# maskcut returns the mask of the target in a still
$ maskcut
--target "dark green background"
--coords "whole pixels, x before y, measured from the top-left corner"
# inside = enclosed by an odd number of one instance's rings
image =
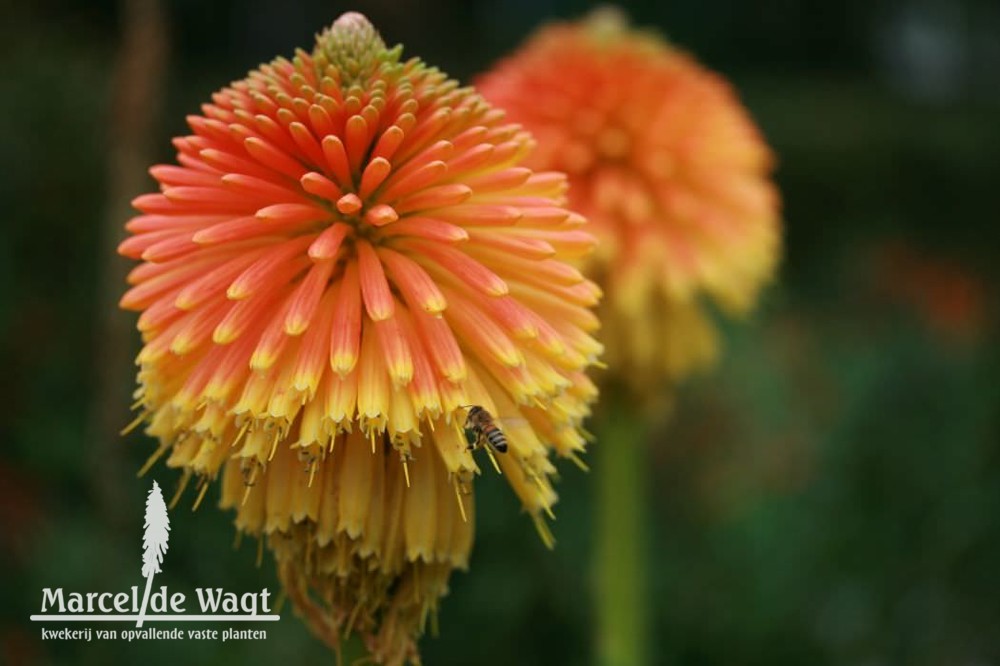
[[[656,430],[649,529],[657,664],[951,664],[1000,665],[1000,362],[997,330],[1000,162],[1000,9],[987,1],[835,2],[625,2],[638,24],[655,26],[734,81],[777,153],[787,229],[782,275],[750,322],[726,325],[727,350],[717,371],[689,382],[680,393],[675,421]],[[0,200],[3,235],[0,245],[0,518],[0,664],[178,664],[331,662],[287,609],[266,643],[44,644],[27,616],[39,608],[42,587],[115,591],[139,583],[141,501],[150,481],[133,478],[153,444],[139,434],[123,440],[96,435],[102,409],[124,424],[127,404],[95,405],[102,395],[123,394],[133,381],[127,369],[99,391],[109,297],[99,286],[109,244],[104,219],[124,201],[108,201],[111,77],[120,44],[120,7],[113,2],[39,1],[4,10],[0,28]],[[584,13],[585,2],[372,1],[356,3],[179,0],[168,4],[169,75],[155,84],[162,94],[151,158],[171,160],[169,137],[187,131],[182,119],[214,90],[265,60],[311,44],[312,35],[347,8],[365,11],[387,39],[467,82],[546,19]],[[502,480],[487,474],[479,484],[478,535],[470,573],[456,575],[440,616],[441,635],[423,642],[427,664],[581,664],[590,658],[593,629],[588,608],[592,479],[567,466],[560,488],[555,553],[546,552]],[[184,504],[172,515],[173,533],[161,582],[183,591],[210,584],[246,591],[276,585],[269,563],[256,570],[252,543],[233,551],[229,517],[207,506],[192,514]],[[158,466],[152,474],[170,493],[176,475]]]

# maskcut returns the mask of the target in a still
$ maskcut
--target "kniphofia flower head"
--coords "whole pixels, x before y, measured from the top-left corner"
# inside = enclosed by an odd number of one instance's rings
[[[564,260],[589,252],[594,240],[580,228],[583,218],[563,208],[565,178],[520,166],[534,145],[528,134],[474,93],[418,59],[401,60],[401,47],[389,49],[361,14],[345,14],[317,38],[315,49],[263,66],[219,92],[188,121],[193,133],[175,140],[178,164],[152,167],[161,192],[140,196],[120,253],[143,261],[131,274],[122,307],[141,311],[138,403],[147,433],[158,438],[168,464],[199,484],[199,501],[209,483],[221,475],[222,506],[235,508],[238,529],[267,538],[290,598],[315,631],[332,643],[351,630],[361,633],[376,660],[393,664],[415,656],[415,640],[446,587],[451,569],[466,567],[472,540],[472,482],[479,469],[462,430],[470,405],[484,406],[503,426],[510,449],[495,460],[544,536],[550,538],[542,518],[555,503],[550,452],[573,459],[584,447],[580,426],[597,391],[583,372],[601,350],[592,337],[598,289]]]
[[[623,18],[612,10],[601,10],[582,23],[553,25],[545,28],[479,82],[482,94],[531,131],[540,145],[527,162],[534,168],[563,170],[570,176],[570,205],[588,217],[602,242],[584,269],[608,292],[601,305],[602,335],[608,348],[607,361],[613,371],[637,385],[665,377],[676,379],[714,358],[716,337],[705,307],[709,301],[730,313],[744,313],[754,302],[760,288],[772,276],[780,248],[779,199],[769,177],[773,161],[770,151],[727,82],[656,36],[629,30]]]

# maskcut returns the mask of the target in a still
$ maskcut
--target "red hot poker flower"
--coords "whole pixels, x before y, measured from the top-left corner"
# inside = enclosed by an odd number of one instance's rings
[[[142,312],[137,422],[161,442],[156,454],[200,485],[199,502],[210,482],[222,474],[222,506],[235,508],[239,530],[268,538],[290,597],[313,629],[332,644],[351,629],[362,633],[376,661],[394,663],[416,657],[415,640],[445,590],[451,569],[466,566],[472,539],[472,480],[479,470],[462,430],[472,405],[483,406],[501,424],[510,448],[495,460],[547,541],[551,538],[543,518],[555,502],[550,452],[573,459],[585,446],[580,426],[597,391],[583,373],[602,349],[591,336],[598,322],[590,310],[600,291],[565,260],[588,253],[595,241],[581,229],[583,218],[563,208],[565,178],[521,166],[534,144],[528,134],[474,93],[417,59],[401,60],[401,47],[388,49],[364,16],[347,13],[317,38],[315,50],[271,62],[217,93],[188,121],[193,134],[175,139],[178,164],[152,167],[161,192],[140,196],[120,252],[143,262],[131,272],[122,307]]]

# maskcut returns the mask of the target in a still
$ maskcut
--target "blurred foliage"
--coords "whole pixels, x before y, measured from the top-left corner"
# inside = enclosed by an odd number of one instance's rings
[[[624,3],[639,23],[653,25],[732,78],[778,153],[788,232],[784,274],[751,321],[727,326],[727,349],[717,372],[693,380],[679,395],[673,419],[655,432],[650,530],[657,664],[1000,664],[1000,348],[998,344],[996,161],[1000,146],[997,52],[981,40],[1000,20],[990,2],[960,1],[957,42],[963,55],[949,94],[927,97],[895,75],[892,63],[936,51],[907,51],[907,19],[943,2],[808,4],[714,0],[710,2]],[[5,84],[0,114],[0,198],[5,204],[0,261],[0,398],[4,407],[0,469],[0,581],[0,662],[15,664],[330,661],[287,609],[265,642],[141,644],[44,642],[26,617],[38,608],[41,587],[114,591],[138,584],[142,498],[150,478],[107,478],[88,438],[94,387],[100,243],[105,201],[110,82],[119,36],[115,2],[45,1],[8,10],[0,35]],[[440,616],[440,637],[424,641],[428,664],[585,664],[592,648],[588,608],[592,479],[565,465],[555,553],[546,553],[503,483],[487,474],[478,485],[478,536],[470,573],[456,575]],[[346,8],[365,10],[388,38],[464,80],[516,45],[539,21],[584,12],[586,2],[516,0],[341,3],[179,0],[169,5],[173,57],[157,159],[171,159],[170,136],[184,131],[183,120],[211,91],[277,53],[288,53]],[[256,569],[254,543],[233,551],[230,518],[207,507],[191,514],[189,494],[176,511],[162,582],[183,590],[213,584],[246,591],[277,586],[269,562]],[[122,469],[137,469],[154,447],[142,435],[121,442]],[[101,484],[118,484],[132,502],[115,521],[98,500]],[[177,476],[159,466],[151,474],[170,492]]]

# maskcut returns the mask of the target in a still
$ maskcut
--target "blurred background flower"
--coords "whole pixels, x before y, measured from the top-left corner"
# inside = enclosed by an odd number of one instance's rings
[[[719,342],[706,300],[730,314],[744,314],[755,304],[760,287],[772,277],[779,254],[778,193],[769,178],[774,158],[728,83],[656,35],[630,28],[621,10],[605,6],[576,23],[557,23],[543,28],[479,80],[483,93],[532,131],[540,144],[530,160],[536,167],[564,169],[570,176],[572,206],[587,215],[601,241],[598,252],[584,260],[583,269],[605,289],[601,336],[608,348],[608,386],[623,385],[629,394],[604,405],[593,426],[600,451],[595,475],[598,494],[594,565],[598,663],[615,666],[649,663],[646,515],[648,422],[657,423],[677,381],[715,361]]]
[[[728,83],[658,36],[630,28],[622,11],[602,7],[578,23],[560,23],[542,28],[511,56],[502,60],[477,82],[483,93],[534,134],[540,145],[528,162],[537,168],[565,170],[570,177],[572,206],[586,215],[601,240],[598,252],[586,260],[585,270],[605,288],[601,338],[607,344],[610,374],[648,392],[708,364],[716,357],[716,335],[704,302],[707,298],[728,313],[745,313],[755,302],[761,286],[773,276],[779,250],[778,195],[769,177],[775,159]]]
[[[622,3],[635,24],[654,27],[715,71],[725,72],[781,161],[775,175],[788,221],[781,275],[748,322],[720,324],[727,348],[712,374],[689,379],[672,423],[655,428],[646,534],[650,543],[651,651],[657,664],[1000,664],[1000,483],[1000,403],[995,204],[1000,14],[989,0],[854,2],[821,5],[713,0],[709,2]],[[514,49],[544,21],[584,15],[591,3],[430,0],[426,3],[164,2],[157,14],[145,0],[95,3],[46,0],[11,5],[0,25],[5,81],[0,157],[5,242],[0,245],[0,390],[5,406],[0,474],[4,536],[0,541],[0,662],[23,664],[319,663],[330,656],[287,608],[265,642],[43,642],[27,615],[37,609],[43,586],[125,589],[133,583],[142,501],[152,475],[170,496],[177,474],[158,465],[141,481],[133,475],[149,455],[150,439],[137,433],[121,441],[139,344],[133,316],[119,311],[107,327],[97,313],[114,313],[123,278],[103,279],[106,266],[124,273],[129,261],[110,259],[131,198],[153,188],[144,166],[173,159],[170,137],[190,133],[183,120],[225,82],[304,43],[341,11],[363,10],[387,37],[465,82]],[[485,473],[476,484],[476,542],[468,575],[454,577],[440,615],[440,636],[422,641],[424,663],[577,664],[593,661],[589,590],[592,477],[562,465],[555,551],[547,551],[523,516],[516,515],[505,479]],[[267,561],[258,569],[251,539],[232,551],[232,515],[182,505],[172,514],[170,564],[156,579],[179,589],[211,584],[251,591],[274,572]],[[912,300],[887,294],[883,277],[901,243],[909,257],[959,281],[916,278],[928,270],[890,270],[897,285],[967,283],[937,293],[980,293],[968,336],[942,335]],[[928,96],[918,86],[927,62],[953,80]],[[116,175],[135,152],[134,182]]]

